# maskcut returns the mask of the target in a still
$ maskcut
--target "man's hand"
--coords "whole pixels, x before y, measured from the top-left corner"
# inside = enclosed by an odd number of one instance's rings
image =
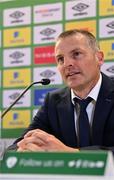
[[[18,149],[16,150],[21,152],[28,151],[42,151],[55,152],[53,151],[60,152],[77,152],[80,150],[72,148],[65,145],[59,140],[54,136],[47,133],[46,132],[39,129],[34,129],[36,130],[32,130],[27,133],[24,137],[24,139],[17,143]]]

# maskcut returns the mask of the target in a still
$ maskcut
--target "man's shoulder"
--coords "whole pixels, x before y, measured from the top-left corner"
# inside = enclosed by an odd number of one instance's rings
[[[62,100],[69,99],[71,94],[71,92],[69,88],[67,87],[62,87],[64,88],[59,88],[55,90],[51,91],[48,93],[48,97],[49,99],[47,100],[51,99],[49,100],[56,102],[54,101],[58,102]]]
[[[107,75],[102,73],[103,81],[103,83],[107,85],[107,86],[111,86],[114,87],[114,77],[107,76]]]
[[[71,90],[67,87],[61,87],[63,88],[59,88],[55,90],[49,92],[50,95],[52,96],[61,95],[62,96],[68,94],[70,91]]]
[[[99,94],[99,97],[103,97],[104,98],[110,96],[113,100],[114,98],[114,79],[104,74],[102,74],[102,78],[103,76],[102,81],[102,82]]]

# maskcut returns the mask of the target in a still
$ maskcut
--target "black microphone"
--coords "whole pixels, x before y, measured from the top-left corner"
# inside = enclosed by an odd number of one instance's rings
[[[48,85],[50,83],[50,79],[43,79],[40,81],[31,83],[28,87],[27,85],[27,89],[26,87],[25,89],[16,99],[5,111],[1,114],[1,120],[6,114],[16,103],[28,90],[29,88],[30,90],[31,86],[35,85],[33,84],[37,84]]]

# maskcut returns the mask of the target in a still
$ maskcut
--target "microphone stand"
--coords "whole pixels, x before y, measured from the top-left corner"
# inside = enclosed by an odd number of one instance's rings
[[[43,85],[47,85],[51,82],[50,81],[49,79],[42,79],[42,80],[38,82],[34,82],[30,84],[30,85],[26,87],[24,91],[19,95],[21,96],[18,96],[14,102],[1,114],[1,120],[5,115],[15,104],[28,90],[29,88],[35,84],[40,84],[41,83]]]

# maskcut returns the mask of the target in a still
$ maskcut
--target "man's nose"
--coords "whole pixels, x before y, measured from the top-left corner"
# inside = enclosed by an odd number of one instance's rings
[[[69,58],[65,58],[64,61],[64,67],[74,66],[73,65],[73,61]]]

